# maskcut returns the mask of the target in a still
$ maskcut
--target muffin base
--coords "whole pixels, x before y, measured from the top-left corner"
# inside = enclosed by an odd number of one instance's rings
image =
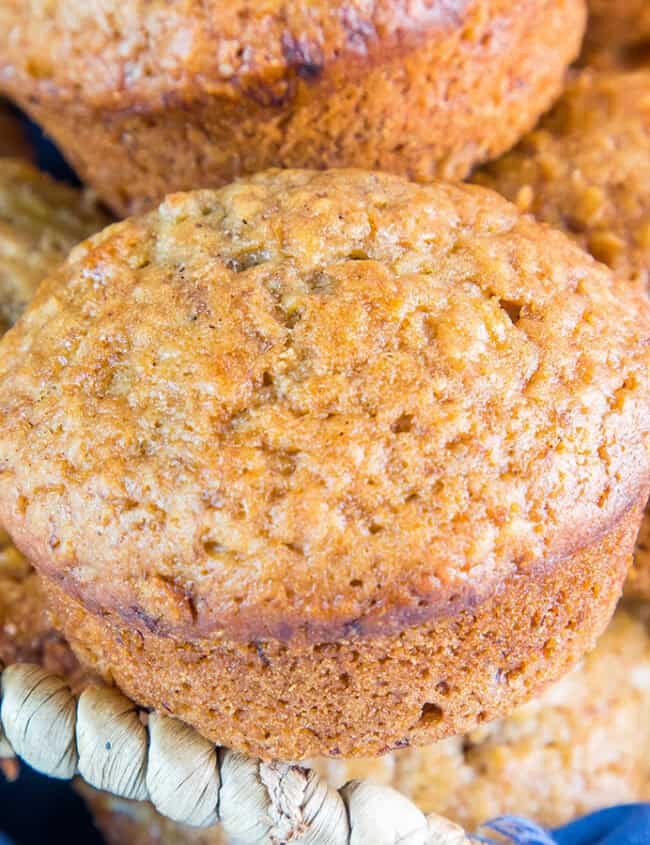
[[[528,130],[561,92],[566,68],[578,53],[586,19],[583,0],[527,0],[514,6],[503,0],[473,0],[452,23],[418,37],[417,43],[386,55],[374,46],[363,60],[346,56],[309,72],[289,66],[281,80],[235,78],[230,84],[216,82],[209,97],[202,90],[172,91],[160,98],[120,102],[111,91],[112,103],[88,103],[48,82],[42,86],[26,73],[16,71],[2,82],[13,97],[53,137],[77,171],[119,215],[138,213],[155,205],[167,192],[217,186],[270,167],[361,167],[398,173],[416,180],[462,179],[476,164],[504,153]],[[127,91],[122,96],[133,99],[138,95]]]
[[[454,738],[423,748],[402,749],[384,757],[369,759],[308,761],[335,789],[352,779],[366,779],[395,788],[416,803],[423,812],[440,814],[472,832],[486,819],[508,814],[527,817],[550,829],[613,804],[643,801],[650,797],[650,725],[646,717],[650,699],[650,637],[646,625],[637,617],[644,608],[620,609],[593,652],[575,670],[540,696],[502,720],[483,726],[469,735]],[[150,804],[130,802],[95,791],[81,782],[78,786],[109,844],[220,845],[226,841],[221,826],[201,831],[163,819]]]
[[[488,599],[476,607],[466,606],[456,614],[385,637],[351,637],[345,641],[299,646],[273,641],[243,643],[215,638],[186,642],[127,626],[116,614],[94,615],[50,579],[47,586],[55,626],[62,629],[81,661],[111,679],[140,705],[175,715],[217,743],[267,759],[278,758],[298,760],[317,755],[333,757],[375,755],[412,744],[421,745],[474,729],[478,724],[505,714],[566,672],[593,645],[611,617],[622,589],[645,500],[645,495],[620,520],[611,531],[587,547],[541,571],[514,574]]]

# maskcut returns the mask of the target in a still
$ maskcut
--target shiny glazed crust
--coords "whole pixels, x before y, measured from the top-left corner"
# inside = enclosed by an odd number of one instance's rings
[[[379,758],[307,761],[337,789],[350,779],[366,779],[395,788],[416,802],[423,811],[444,815],[472,832],[484,820],[506,814],[524,816],[552,829],[584,814],[618,803],[642,802],[650,797],[650,725],[646,717],[650,701],[650,640],[647,629],[631,608],[619,609],[592,653],[572,672],[539,697],[514,711],[507,718],[485,725],[470,734],[449,739],[425,747],[398,750]],[[219,826],[203,832],[162,819],[149,804],[130,802],[78,785],[109,845],[222,845],[224,838]]]
[[[140,704],[179,716],[217,743],[265,758],[300,759],[319,754],[336,757],[374,755],[409,745],[422,745],[475,728],[480,723],[505,714],[566,672],[595,642],[609,620],[621,592],[639,522],[642,500],[599,542],[533,578],[509,578],[489,601],[431,625],[413,627],[393,637],[354,638],[337,643],[298,647],[267,641],[240,643],[219,639],[185,642],[129,628],[113,615],[94,616],[50,581],[48,588],[55,627],[62,629],[80,660],[110,679]]]
[[[380,0],[369,13],[362,2],[310,3],[308,15],[303,3],[274,0],[255,10],[249,0],[167,3],[110,3],[54,2],[43,13],[37,4],[12,1],[0,8],[0,70],[0,88],[10,93],[53,137],[83,177],[117,213],[133,213],[152,206],[170,191],[220,185],[270,166],[295,167],[356,166],[394,171],[421,180],[463,177],[474,164],[502,153],[532,126],[561,90],[565,69],[579,49],[585,18],[584,0],[525,0],[514,7],[510,0],[440,0],[425,4]]]

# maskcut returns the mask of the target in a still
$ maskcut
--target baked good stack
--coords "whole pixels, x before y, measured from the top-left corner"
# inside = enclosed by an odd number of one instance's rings
[[[464,177],[474,164],[504,152],[531,126],[560,92],[565,68],[578,52],[586,15],[583,0],[498,0],[413,3],[408,0],[291,2],[238,0],[187,0],[181,3],[110,2],[90,5],[82,0],[47,3],[9,1],[0,7],[0,86],[48,131],[83,177],[119,214],[132,213],[157,204],[168,192],[218,186],[269,167],[363,167],[392,171],[420,179]]]
[[[471,167],[512,147],[560,93],[567,64],[578,52],[585,16],[582,2],[521,3],[471,2],[453,11],[445,4],[320,5],[183,4],[183,13],[155,3],[89,12],[74,4],[6,4],[0,46],[0,87],[43,123],[84,177],[116,212],[152,209],[110,227],[76,247],[62,265],[54,256],[30,306],[0,346],[0,521],[38,573],[33,593],[84,666],[115,685],[142,709],[180,719],[213,743],[269,761],[330,758],[347,776],[392,766],[390,780],[422,806],[471,827],[494,812],[526,812],[551,825],[607,800],[646,798],[644,685],[619,680],[601,713],[612,749],[625,747],[633,723],[644,760],[629,761],[620,794],[612,790],[611,762],[582,765],[593,801],[572,796],[556,771],[554,799],[533,808],[526,789],[507,802],[496,766],[473,791],[460,783],[435,796],[411,785],[441,766],[452,743],[515,757],[522,752],[510,738],[531,711],[512,712],[576,666],[607,626],[622,592],[650,487],[650,352],[647,71],[585,69],[574,75],[557,106],[514,151],[475,175],[484,187],[430,180],[466,176]],[[573,723],[614,649],[645,666],[648,632],[622,610],[588,665],[528,707],[570,724],[568,747],[589,744]],[[113,841],[135,838],[157,823],[145,811],[139,832],[107,820]],[[642,543],[628,591],[645,595]],[[271,164],[320,168],[269,170],[214,188]],[[7,602],[7,618],[20,620],[25,598]],[[337,766],[319,762],[333,781]]]

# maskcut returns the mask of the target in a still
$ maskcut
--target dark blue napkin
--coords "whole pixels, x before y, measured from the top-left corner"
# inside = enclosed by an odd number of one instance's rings
[[[475,837],[476,841],[488,845],[502,845],[504,840],[512,845],[650,845],[650,804],[629,804],[615,807],[596,812],[555,831],[546,831],[529,821],[509,816],[500,817],[483,826],[484,835]],[[498,839],[492,837],[491,833],[500,834],[502,838]]]

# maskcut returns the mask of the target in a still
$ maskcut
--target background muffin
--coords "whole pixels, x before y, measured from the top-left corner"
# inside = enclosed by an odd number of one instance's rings
[[[0,85],[36,119],[56,141],[80,174],[117,213],[128,213],[152,206],[170,191],[217,186],[270,166],[297,167],[359,166],[399,172],[418,179],[464,176],[473,164],[503,153],[527,130],[560,92],[565,68],[578,52],[585,22],[585,0],[524,0],[514,5],[508,0],[469,0],[451,5],[441,0],[425,4],[386,0],[371,4],[324,0],[308,3],[271,1],[261,5],[245,0],[159,4],[58,0],[48,3],[5,3],[0,10]]]
[[[514,151],[475,174],[475,181],[498,191],[540,219],[562,230],[614,270],[618,278],[638,286],[645,296],[650,282],[650,70],[626,71],[592,71],[583,71],[573,79],[562,98],[537,129],[523,140]],[[646,517],[627,587],[631,595],[650,598],[650,560],[645,546],[649,525]]]
[[[16,159],[0,159],[0,329],[2,333],[15,321],[32,297],[42,278],[58,266],[77,243],[107,225],[109,218],[100,210],[91,194],[56,182],[27,162]]]
[[[516,203],[521,210],[531,212],[539,219],[560,229],[614,270],[617,276],[647,289],[650,282],[650,70],[634,71],[582,71],[573,78],[556,106],[512,152],[478,171],[473,181],[496,190]]]
[[[40,289],[34,303],[0,348],[0,513],[20,549],[47,575],[58,621],[84,661],[110,674],[136,701],[174,713],[220,743],[269,757],[379,753],[394,745],[426,742],[466,729],[511,708],[575,662],[603,628],[620,593],[650,476],[645,442],[650,398],[647,323],[638,319],[634,299],[617,290],[608,272],[560,234],[540,226],[493,193],[470,186],[418,186],[395,177],[356,171],[274,171],[222,190],[173,196],[148,216],[115,225],[84,244]]]
[[[586,41],[588,48],[604,48],[613,49],[633,46],[650,39],[650,7],[646,0],[588,0],[589,18]]]
[[[620,609],[594,650],[574,672],[504,720],[487,725],[468,735],[446,740],[426,748],[398,750],[381,758],[337,761],[320,759],[310,763],[337,788],[350,779],[363,778],[398,788],[427,812],[435,812],[449,817],[470,831],[489,818],[516,813],[549,827],[559,826],[583,814],[616,803],[636,802],[650,799],[650,725],[646,717],[650,701],[650,643],[646,628],[631,611]],[[172,823],[158,815],[149,804],[130,802],[97,792],[79,784],[109,845],[155,845],[221,845],[225,838],[220,828],[199,830]]]

